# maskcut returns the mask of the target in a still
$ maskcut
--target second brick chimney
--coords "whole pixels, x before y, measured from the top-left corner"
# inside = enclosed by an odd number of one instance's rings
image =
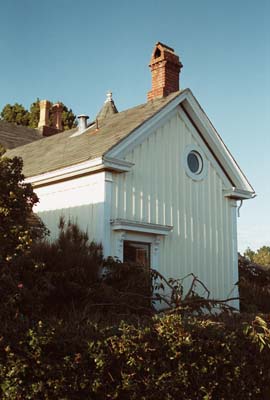
[[[47,100],[41,100],[40,103],[40,117],[38,125],[39,130],[43,136],[50,136],[60,132],[63,130],[62,125],[62,114],[63,108],[61,104],[57,103],[52,106],[51,107],[51,103]],[[53,120],[51,124],[50,117],[50,115],[51,111],[53,114]]]
[[[149,66],[151,70],[152,76],[152,89],[148,93],[147,97],[148,101],[156,98],[165,97],[171,93],[175,92],[179,90],[179,79],[180,71],[183,66],[178,56],[174,53],[174,49],[173,49],[162,43],[158,42],[154,48]]]
[[[63,107],[61,103],[57,103],[52,106],[53,117],[53,127],[57,129],[58,131],[62,131],[62,115]]]

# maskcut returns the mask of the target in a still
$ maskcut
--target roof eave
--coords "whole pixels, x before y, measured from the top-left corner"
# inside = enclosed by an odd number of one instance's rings
[[[89,174],[103,171],[103,170],[119,172],[127,172],[131,169],[134,164],[127,161],[109,157],[100,157],[67,167],[26,178],[25,181],[27,183],[31,183],[34,187],[38,187],[61,181],[72,179],[81,176]]]
[[[225,197],[235,200],[247,200],[256,197],[256,193],[254,191],[250,192],[250,191],[243,190],[233,187],[231,189],[227,189],[223,191]]]

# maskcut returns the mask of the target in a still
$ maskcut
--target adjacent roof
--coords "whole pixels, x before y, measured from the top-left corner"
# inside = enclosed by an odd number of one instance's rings
[[[19,156],[23,158],[24,162],[24,167],[23,172],[26,177],[31,177],[80,163],[89,160],[100,157],[120,141],[153,116],[179,95],[180,92],[176,92],[166,97],[150,101],[146,103],[122,112],[112,114],[107,118],[102,118],[98,127],[94,124],[81,133],[76,135],[78,128],[60,133],[46,138],[39,142],[34,142],[7,152],[6,155],[9,157]]]
[[[18,125],[4,121],[0,121],[0,143],[6,150],[15,148],[29,143],[38,140],[42,138],[42,136],[38,130],[29,128],[21,125]]]

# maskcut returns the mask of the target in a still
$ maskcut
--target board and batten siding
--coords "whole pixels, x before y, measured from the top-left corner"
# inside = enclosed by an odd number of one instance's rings
[[[237,280],[237,272],[235,272],[235,260],[237,256],[236,231],[236,205],[234,201],[224,197],[223,190],[231,186],[228,180],[211,153],[187,118],[183,111],[179,108],[164,124],[152,132],[145,140],[126,155],[125,159],[135,164],[130,172],[121,174],[113,173],[111,217],[115,219],[119,218],[135,221],[153,223],[173,226],[173,231],[167,236],[162,238],[160,243],[159,270],[167,277],[181,278],[192,272],[209,288],[212,297],[225,298],[233,294],[234,286]],[[195,181],[188,176],[185,169],[183,160],[185,149],[190,145],[196,145],[204,154],[207,173],[203,180]]]
[[[102,243],[104,235],[104,208],[105,178],[105,172],[101,172],[95,174],[77,178],[40,187],[35,189],[40,201],[33,210],[38,214],[50,231],[50,237],[53,241],[58,235],[59,230],[58,228],[60,216],[64,216],[66,222],[70,221],[79,225],[82,231],[87,232],[90,240],[94,240]]]

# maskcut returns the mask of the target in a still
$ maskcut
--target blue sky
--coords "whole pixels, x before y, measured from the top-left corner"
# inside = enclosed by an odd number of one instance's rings
[[[111,1],[81,0],[48,0],[44,2],[32,0],[10,0],[1,4],[0,45],[0,110],[5,104],[17,102],[27,107],[37,98],[62,101],[77,114],[86,113],[93,119],[102,105],[107,91],[111,89],[119,111],[146,101],[146,93],[150,89],[151,79],[148,65],[154,44],[159,40],[174,48],[184,65],[181,75],[181,89],[189,86],[254,187],[258,195],[256,199],[244,202],[238,222],[239,250],[243,250],[248,246],[255,249],[265,244],[270,245],[270,26],[270,1],[230,0],[225,1],[211,0],[146,0],[142,1],[120,0]]]

